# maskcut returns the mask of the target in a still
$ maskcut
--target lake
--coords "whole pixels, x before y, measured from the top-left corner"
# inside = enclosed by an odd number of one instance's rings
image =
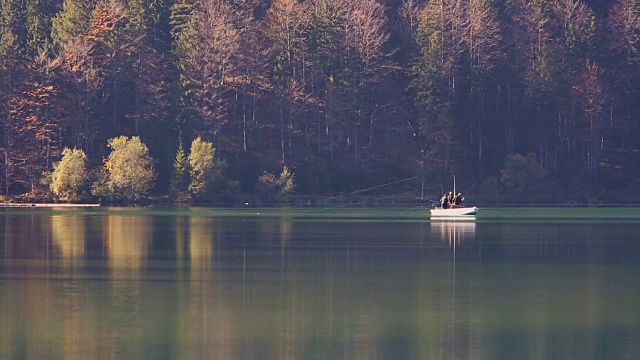
[[[427,210],[419,208],[159,209],[143,208],[0,208],[0,359],[520,359],[638,359],[640,343],[640,208],[592,208],[484,209],[475,220],[429,220]]]

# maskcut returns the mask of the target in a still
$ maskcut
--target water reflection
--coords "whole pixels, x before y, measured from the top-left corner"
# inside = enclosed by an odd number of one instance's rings
[[[191,280],[198,282],[205,280],[211,275],[212,263],[214,248],[214,238],[213,234],[215,221],[214,218],[192,217],[189,220],[189,241],[188,245],[191,270]]]
[[[475,235],[476,223],[474,220],[464,219],[439,219],[437,220],[431,220],[430,227],[432,236],[438,236],[442,239],[448,242],[450,247],[458,247],[464,239],[472,239]]]
[[[105,232],[104,239],[104,246],[109,262],[109,266],[115,279],[121,276],[126,276],[137,277],[146,260],[147,248],[150,242],[151,230],[151,222],[152,218],[147,216],[136,216],[114,215],[103,218],[106,223],[103,226]]]
[[[45,216],[23,215],[1,219],[3,259],[0,277],[0,358],[109,359],[149,358],[158,359],[299,359],[303,358],[344,359],[575,359],[630,359],[640,351],[640,344],[635,340],[640,333],[639,287],[635,286],[640,270],[635,239],[635,225],[610,227],[559,224],[489,223],[462,221],[341,221],[279,217],[256,218],[199,216],[155,216],[133,212],[94,216],[53,212]]]
[[[184,300],[184,318],[180,320],[184,331],[180,335],[180,348],[186,350],[185,358],[205,358],[210,354],[215,353],[217,358],[224,359],[230,359],[238,334],[237,300],[233,290],[238,287],[225,281],[224,273],[218,273],[214,267],[214,259],[215,241],[214,232],[219,224],[215,218],[191,217],[189,225],[189,236],[190,276],[188,295]]]
[[[84,216],[71,214],[73,215],[54,215],[50,217],[51,221],[51,230],[53,241],[63,260],[65,266],[72,267],[83,261],[85,253],[86,227],[85,228],[86,220]]]

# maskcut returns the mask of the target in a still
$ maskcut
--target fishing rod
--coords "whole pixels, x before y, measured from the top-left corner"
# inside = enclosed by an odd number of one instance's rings
[[[333,199],[341,197],[355,194],[371,190],[388,186],[416,179],[418,177],[416,176],[409,178],[392,182],[372,187],[357,190],[343,194],[334,196],[327,198],[321,200],[326,201]]]

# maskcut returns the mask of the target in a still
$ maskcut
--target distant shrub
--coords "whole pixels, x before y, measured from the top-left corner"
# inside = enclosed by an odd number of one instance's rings
[[[268,200],[282,200],[287,198],[287,196],[293,193],[295,189],[295,176],[287,166],[284,166],[282,171],[279,177],[272,173],[265,171],[259,178],[256,184],[256,193]]]

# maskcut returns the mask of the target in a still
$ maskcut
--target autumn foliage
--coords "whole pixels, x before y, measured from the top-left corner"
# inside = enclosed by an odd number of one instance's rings
[[[512,160],[522,158],[539,166],[543,184],[537,192],[550,192],[536,199],[559,201],[583,196],[624,199],[621,192],[640,178],[640,39],[640,3],[636,0],[589,2],[578,0],[495,1],[483,0],[417,0],[395,1],[367,0],[153,0],[95,0],[0,1],[0,192],[4,195],[36,191],[43,172],[52,171],[66,147],[83,150],[90,168],[102,168],[109,155],[108,140],[122,136],[139,138],[157,170],[157,185],[141,192],[161,196],[170,192],[174,159],[180,146],[196,139],[215,144],[215,160],[226,160],[225,177],[239,181],[239,192],[251,197],[268,183],[264,170],[284,168],[296,175],[296,194],[328,194],[415,177],[427,183],[449,182],[453,173],[464,183],[496,184],[495,192],[509,199],[513,182],[500,181],[508,166],[511,178],[519,178]],[[123,188],[113,192],[141,197]]]

